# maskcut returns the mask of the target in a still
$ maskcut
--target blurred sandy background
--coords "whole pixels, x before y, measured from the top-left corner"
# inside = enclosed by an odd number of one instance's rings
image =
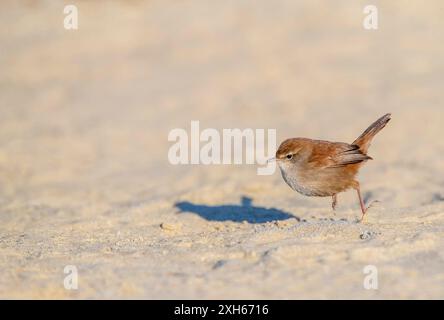
[[[379,8],[379,30],[369,31],[362,28],[364,1],[2,1],[0,8],[0,298],[286,298],[444,298],[444,150],[443,129],[444,101],[444,3],[440,1],[371,1]],[[366,225],[354,222],[360,214],[354,191],[340,195],[336,217],[330,210],[330,199],[306,198],[290,190],[277,172],[272,176],[257,176],[255,166],[172,166],[167,162],[168,132],[175,127],[189,130],[190,120],[199,120],[202,128],[277,128],[278,143],[287,137],[298,136],[351,142],[376,118],[387,112],[394,114],[391,123],[376,137],[369,152],[374,158],[360,173],[361,185],[367,199],[379,199],[381,203],[369,212]],[[70,32],[63,28],[63,4],[77,4],[79,11],[79,30]],[[75,265],[79,271],[79,289],[71,292],[63,288],[64,266]],[[364,290],[364,266],[376,265],[379,277],[379,290]]]

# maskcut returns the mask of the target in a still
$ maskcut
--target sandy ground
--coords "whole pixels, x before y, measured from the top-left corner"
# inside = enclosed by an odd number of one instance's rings
[[[79,5],[79,30],[65,31],[61,1],[2,1],[0,13],[0,298],[256,298],[267,299],[324,298],[444,298],[444,144],[443,133],[444,97],[443,1],[373,1],[379,8],[379,30],[370,32],[362,28],[364,1],[69,1]],[[354,192],[341,193],[336,216],[331,211],[329,198],[306,198],[290,190],[277,172],[271,176],[257,176],[255,165],[173,166],[167,160],[169,130],[177,127],[189,130],[190,120],[199,120],[203,128],[276,128],[279,142],[288,137],[299,136],[351,142],[376,118],[389,111],[394,119],[375,139],[369,153],[374,159],[361,170],[360,179],[367,200],[377,199],[382,202],[370,210],[366,224],[355,223],[360,214]],[[78,270],[78,290],[66,290],[63,285],[65,265],[75,265]],[[378,290],[364,290],[364,266],[375,265],[378,271]]]

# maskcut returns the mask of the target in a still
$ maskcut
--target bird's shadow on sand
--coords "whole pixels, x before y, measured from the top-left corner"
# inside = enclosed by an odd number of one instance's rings
[[[174,206],[179,209],[179,213],[194,213],[209,221],[226,221],[241,222],[246,221],[250,223],[262,223],[280,220],[286,220],[292,218],[296,219],[300,222],[300,218],[289,213],[275,208],[270,208],[254,206],[252,204],[252,199],[246,196],[242,196],[240,205],[217,205],[213,206],[197,204],[192,203],[187,201],[177,202]]]

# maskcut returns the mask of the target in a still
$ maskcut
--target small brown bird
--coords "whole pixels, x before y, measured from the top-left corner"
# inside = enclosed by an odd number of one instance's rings
[[[391,114],[389,113],[380,118],[372,124],[351,144],[338,142],[333,142],[303,138],[294,138],[288,139],[281,143],[276,153],[276,160],[280,168],[283,179],[291,188],[300,193],[307,196],[332,197],[332,207],[334,211],[337,203],[337,194],[351,188],[355,189],[357,192],[362,212],[362,221],[368,208],[364,203],[361,195],[359,182],[355,178],[355,177],[363,163],[372,158],[367,155],[367,151],[373,138],[388,122],[391,118]]]

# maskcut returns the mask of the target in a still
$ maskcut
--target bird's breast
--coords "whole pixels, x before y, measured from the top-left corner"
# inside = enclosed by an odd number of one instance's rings
[[[297,174],[299,173],[293,168],[289,170],[280,166],[280,170],[283,178],[286,183],[294,190],[301,194],[308,196],[320,196],[316,190],[312,188],[308,185],[304,183],[304,180],[302,176]]]

